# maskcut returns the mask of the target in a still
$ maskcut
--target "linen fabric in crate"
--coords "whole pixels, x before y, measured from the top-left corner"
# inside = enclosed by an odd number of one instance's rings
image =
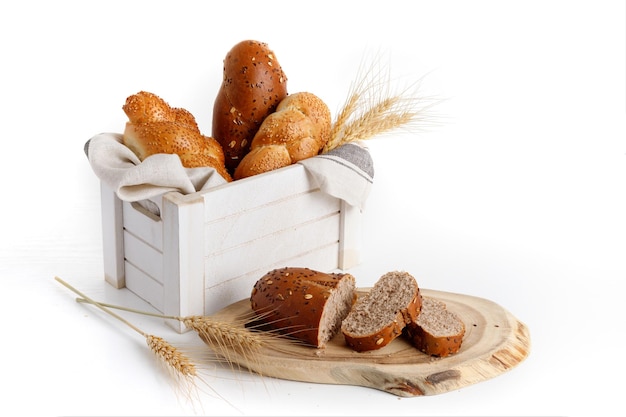
[[[124,201],[141,201],[171,191],[176,191],[186,194],[205,190],[227,183],[213,168],[187,168],[183,167],[178,156],[173,154],[155,154],[141,161],[132,151],[122,143],[122,135],[117,133],[101,133],[93,137],[85,143],[84,149],[93,171],[103,183],[116,192],[117,196]],[[372,158],[366,149],[355,143],[349,143],[328,152],[299,162],[318,184],[322,192],[343,200],[353,206],[363,208],[367,199],[373,182],[374,170]]]

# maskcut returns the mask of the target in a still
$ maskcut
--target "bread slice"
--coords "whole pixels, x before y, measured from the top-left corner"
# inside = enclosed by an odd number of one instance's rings
[[[267,327],[318,348],[324,348],[329,340],[338,333],[342,322],[350,310],[356,298],[355,279],[352,275],[345,273],[324,273],[306,268],[287,267],[270,271],[258,280],[254,285],[250,299],[252,308]]]
[[[414,346],[423,352],[429,355],[441,357],[445,357],[458,352],[461,347],[465,331],[465,325],[458,315],[448,310],[446,304],[439,300],[428,297],[423,297],[421,313],[418,317],[416,322],[407,325],[404,332]]]
[[[383,347],[402,334],[402,330],[407,324],[416,320],[421,308],[421,298],[418,285],[414,277],[407,272],[393,271],[382,275],[369,292],[359,297],[342,324],[341,329],[347,345],[358,352],[379,349]]]

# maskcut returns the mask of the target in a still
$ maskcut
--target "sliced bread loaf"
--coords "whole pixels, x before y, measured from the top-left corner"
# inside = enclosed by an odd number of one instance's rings
[[[446,304],[439,300],[428,297],[423,297],[421,313],[418,317],[416,322],[408,324],[404,331],[413,345],[421,351],[429,355],[441,357],[445,357],[458,352],[461,346],[465,332],[465,326],[462,320],[454,313],[448,310]]]
[[[346,344],[358,352],[379,349],[383,347],[402,334],[402,330],[407,324],[416,320],[421,308],[421,298],[418,285],[414,277],[406,272],[395,271],[387,273],[380,277],[370,291],[359,297],[348,315],[342,323],[341,330],[345,338]]]
[[[253,287],[250,299],[252,309],[256,312],[262,322],[268,327],[318,348],[324,348],[327,342],[339,332],[342,320],[346,317],[356,298],[354,277],[346,273],[324,273],[306,268],[286,267],[270,271],[259,279]]]

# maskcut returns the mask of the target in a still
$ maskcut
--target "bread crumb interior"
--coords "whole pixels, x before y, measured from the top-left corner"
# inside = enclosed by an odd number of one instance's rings
[[[359,299],[343,323],[343,330],[351,334],[360,335],[365,335],[370,334],[396,319],[397,314],[400,310],[405,309],[412,299],[416,291],[417,284],[414,278],[409,274],[402,272],[390,272],[381,277],[370,291]]]

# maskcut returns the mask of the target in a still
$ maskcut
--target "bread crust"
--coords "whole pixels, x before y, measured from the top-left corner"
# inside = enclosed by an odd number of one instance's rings
[[[212,135],[220,144],[224,150],[226,167],[232,174],[239,163],[248,152],[254,135],[263,121],[270,113],[274,112],[279,103],[287,96],[287,78],[273,52],[266,43],[253,40],[245,40],[235,45],[226,55],[223,65],[223,80],[215,100],[213,110]]]
[[[327,302],[332,293],[338,286],[341,281],[347,280],[348,287],[352,286],[352,291],[349,295],[349,306],[346,306],[346,315],[355,298],[355,280],[352,275],[345,273],[324,273],[307,268],[291,267],[271,270],[260,278],[253,287],[250,299],[252,309],[268,327],[318,348],[323,348],[327,341],[322,337],[323,329],[320,329],[320,322]],[[338,325],[335,333],[339,331]]]
[[[345,324],[341,328],[347,345],[356,351],[361,352],[380,349],[387,345],[401,335],[404,329],[408,324],[416,321],[420,313],[421,309],[422,300],[419,288],[414,278],[408,274],[400,272],[408,279],[413,279],[414,283],[413,293],[406,305],[397,311],[393,319],[383,324],[374,331],[366,334],[357,333],[349,330]],[[373,296],[374,287],[368,294],[363,295],[356,303],[368,304],[368,297]],[[364,317],[363,320],[368,320],[368,317]],[[386,273],[381,279],[387,275]]]

